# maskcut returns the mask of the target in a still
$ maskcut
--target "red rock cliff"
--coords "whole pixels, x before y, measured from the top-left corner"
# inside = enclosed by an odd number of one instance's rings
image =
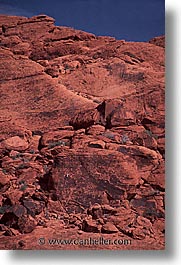
[[[78,30],[54,25],[54,19],[44,15],[29,18],[0,15],[0,22],[0,179],[0,228],[1,248],[6,249],[40,249],[52,248],[46,244],[37,244],[38,238],[43,235],[45,239],[49,236],[70,238],[103,235],[110,238],[125,238],[132,241],[131,246],[96,246],[96,248],[123,249],[164,249],[164,141],[165,137],[164,128],[165,123],[164,102],[164,59],[164,37],[155,38],[149,42],[127,42],[109,37],[100,37]],[[75,246],[56,246],[56,248],[75,248]]]

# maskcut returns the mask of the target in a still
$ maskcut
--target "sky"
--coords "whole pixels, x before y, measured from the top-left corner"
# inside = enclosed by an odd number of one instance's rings
[[[118,39],[122,39],[132,41],[147,41],[156,36],[163,35],[165,30],[165,0],[0,0],[0,14],[17,15],[25,16],[29,17],[40,14],[45,14],[55,18],[56,22],[56,25],[67,26],[93,33],[97,35],[106,36],[112,36]]]

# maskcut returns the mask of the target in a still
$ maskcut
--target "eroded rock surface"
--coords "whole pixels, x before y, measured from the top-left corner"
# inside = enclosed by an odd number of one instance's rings
[[[86,247],[82,245],[49,245],[47,240],[51,238],[94,238],[103,236],[109,239],[131,240],[131,245],[93,245],[86,248],[92,249],[164,249],[164,197],[165,193],[164,162],[165,153],[164,72],[164,37],[157,37],[148,42],[127,42],[109,37],[100,37],[78,30],[54,25],[54,19],[44,15],[29,18],[5,16],[0,15],[0,96],[1,100],[0,115],[0,248],[6,249],[81,249]],[[40,237],[45,239],[44,243],[38,241]]]

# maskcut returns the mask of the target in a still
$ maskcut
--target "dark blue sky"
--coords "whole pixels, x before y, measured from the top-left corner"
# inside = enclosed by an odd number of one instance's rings
[[[99,35],[107,35],[116,37],[117,39],[121,39],[137,41],[146,41],[156,36],[163,35],[164,33],[165,0],[26,0],[0,0],[0,14],[18,15],[31,16],[41,14],[46,14],[55,18],[57,25],[62,25],[69,26]]]

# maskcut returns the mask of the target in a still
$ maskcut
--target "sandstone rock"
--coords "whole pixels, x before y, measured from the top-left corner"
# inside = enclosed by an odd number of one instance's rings
[[[5,174],[1,171],[0,172],[0,188],[8,184],[9,184],[10,178],[11,177]]]
[[[23,151],[27,149],[29,145],[27,141],[23,139],[18,136],[14,136],[14,137],[9,138],[1,143],[3,147],[9,150]]]
[[[2,234],[5,236],[10,236],[10,237],[19,235],[19,233],[17,232],[18,231],[12,228],[6,228],[4,233]]]
[[[162,135],[160,139],[159,137],[157,140],[157,145],[159,149],[159,151],[162,155],[164,159],[165,157],[165,139]]]
[[[125,109],[123,103],[117,100],[107,100],[97,107],[99,111],[100,110],[102,117],[105,121],[107,128],[122,126],[128,126],[136,123],[135,116],[134,112],[128,109]]]
[[[45,71],[46,73],[54,78],[58,77],[59,75],[59,68],[57,67],[49,67],[45,69]]]
[[[56,147],[56,144],[62,146],[66,146],[67,143],[66,139],[70,139],[74,135],[74,131],[64,130],[58,130],[60,131],[56,131],[45,133],[42,137],[40,141],[40,146],[42,147],[46,147],[55,144]]]
[[[23,234],[30,233],[34,230],[36,226],[36,222],[35,221],[32,217],[28,216],[21,216],[23,217],[19,218],[18,223],[18,227],[19,231]]]
[[[67,59],[69,67],[75,70],[70,72],[71,77],[67,77],[61,82],[68,87],[73,87],[75,91],[81,92],[90,91],[90,93],[103,98],[119,98],[126,94],[142,89],[142,82],[141,77],[147,80],[152,90],[154,86],[150,84],[153,76],[155,84],[160,84],[163,77],[161,74],[156,76],[154,72],[150,70],[153,64],[156,71],[163,73],[164,52],[163,48],[146,43],[128,43],[114,40],[113,42],[110,38],[95,38],[95,35],[64,27],[57,27],[53,26],[54,20],[45,16],[40,18],[36,17],[30,19],[18,17],[8,17],[2,16],[1,21],[2,25],[6,25],[6,31],[2,38],[2,44],[5,39],[10,39],[9,43],[21,44],[30,46],[31,56],[39,65],[39,59],[49,60],[53,57],[58,58],[63,53],[73,57]],[[82,69],[80,65],[85,64],[94,57],[96,60],[90,65]],[[79,55],[75,55],[77,46],[79,46]],[[93,74],[90,74],[91,71],[97,73],[96,81]],[[103,58],[106,63],[99,62],[98,58]],[[67,48],[67,43],[65,43],[65,38],[72,48]],[[14,35],[19,40],[13,41]],[[37,69],[34,64],[30,69]],[[31,25],[31,34],[28,29]],[[129,60],[130,64],[124,62]],[[87,82],[85,87],[84,79]],[[145,63],[145,68],[141,66]],[[84,80],[80,84],[79,80]],[[160,56],[154,56],[155,53]],[[82,42],[80,46],[80,39]],[[99,92],[97,88],[99,86]]]
[[[105,149],[105,143],[103,141],[99,140],[97,141],[93,141],[89,142],[88,146],[94,148],[98,148]]]
[[[24,139],[29,142],[30,142],[32,136],[32,132],[30,130],[18,125],[13,124],[9,119],[6,120],[4,116],[2,119],[0,135],[0,140],[2,141],[7,139],[11,137],[18,136],[23,139]]]
[[[13,227],[17,228],[18,217],[13,213],[12,212],[10,213],[4,213],[0,220],[0,223],[3,224],[8,227]]]
[[[103,135],[108,139],[110,139],[109,143],[110,142],[122,143],[121,140],[122,140],[121,137],[120,133],[112,131],[113,130],[106,130],[104,134]]]
[[[158,166],[148,178],[148,182],[156,187],[158,187],[159,190],[164,191],[165,189],[165,181],[164,174],[165,172],[164,161],[162,161],[161,165]]]
[[[120,200],[122,195],[125,193],[125,186],[128,185],[133,186],[139,183],[139,174],[135,174],[137,171],[137,167],[135,164],[135,160],[129,157],[129,166],[127,163],[127,158],[124,154],[111,152],[107,150],[95,149],[100,151],[95,153],[93,150],[91,153],[82,150],[78,151],[72,150],[66,150],[66,152],[60,154],[56,157],[53,168],[47,177],[46,182],[50,185],[49,189],[53,188],[58,192],[63,200],[66,200],[70,193],[70,191],[72,195],[71,199],[79,201],[84,207],[89,208],[89,202],[93,204],[102,202],[99,196],[101,192],[106,192],[110,195],[110,200]],[[75,194],[71,191],[75,189],[77,191]],[[112,168],[114,168],[114,176],[112,173]],[[109,167],[111,158],[111,163],[112,167]],[[80,192],[83,196],[78,196]],[[105,167],[107,169],[105,172]]]
[[[133,235],[132,236],[133,238],[139,240],[143,240],[145,237],[146,236],[142,228],[136,228],[132,230]]]
[[[20,23],[27,21],[27,18],[26,17],[10,16],[5,15],[1,15],[0,18],[0,22],[2,25],[6,25],[10,27],[16,26],[19,22]]]
[[[138,226],[139,225],[145,228],[150,229],[151,229],[152,225],[153,224],[149,221],[151,220],[148,220],[148,219],[141,216],[138,216],[137,219]]]
[[[78,230],[78,232],[76,232],[80,235],[84,233],[83,232],[82,230]]]
[[[118,214],[114,216],[110,216],[108,220],[115,225],[118,229],[120,231],[125,234],[130,234],[132,233],[130,229],[130,227],[134,224],[135,220],[135,213],[133,212],[129,209],[129,210],[125,208],[121,207],[119,210]]]
[[[143,197],[141,198],[136,198],[132,200],[131,201],[131,206],[141,215],[142,215],[147,218],[153,218],[157,216],[158,216],[157,206],[155,200]]]
[[[36,182],[38,174],[42,174],[37,172],[39,171],[34,168],[28,167],[27,169],[25,166],[25,169],[22,163],[22,166],[17,170],[16,174],[18,175],[19,185],[25,186],[27,187],[29,185],[33,185],[34,182]]]
[[[160,37],[156,37],[150,40],[149,43],[159,46],[165,48],[165,36],[158,36]]]
[[[117,144],[113,143],[106,143],[106,147],[105,145],[106,149],[110,150],[114,150],[115,151],[120,150],[124,152],[126,153],[125,149],[126,150],[127,149],[122,148],[124,149],[120,148],[122,149],[119,149],[119,146]]]
[[[89,128],[88,128],[86,133],[88,134],[95,135],[103,134],[105,131],[105,127],[101,125],[93,125]]]
[[[164,234],[165,232],[165,220],[162,218],[158,219],[156,219],[153,224],[153,229],[156,235],[158,236],[158,234]]]
[[[45,203],[42,201],[39,202],[31,200],[32,199],[27,200],[29,199],[24,199],[23,202],[24,207],[27,209],[28,214],[29,214],[34,217],[42,212],[45,206]]]
[[[10,207],[7,207],[6,211],[3,215],[0,221],[2,223],[9,227],[13,227],[17,229],[18,227],[18,222],[19,218],[20,218],[24,215],[26,214],[26,208],[24,206],[20,205],[16,204],[18,205],[14,205]]]
[[[67,126],[62,126],[57,129],[59,130],[72,131],[74,131],[74,128],[72,126],[66,125]]]
[[[113,130],[107,133],[107,137],[114,139],[116,135],[118,135],[117,138],[121,144],[129,145],[128,144],[143,146],[148,147],[146,148],[157,150],[158,144],[158,140],[157,140],[154,138],[155,136],[148,132],[143,126],[139,125],[134,125],[130,126],[125,126],[113,128]]]
[[[38,135],[34,135],[34,137],[33,135],[30,143],[29,146],[28,150],[29,148],[29,152],[33,154],[39,151],[38,149],[39,147],[39,142],[41,138],[42,137]]]
[[[101,205],[97,204],[95,204],[88,210],[88,214],[92,216],[93,219],[97,219],[101,218],[103,213],[102,214],[102,210]]]
[[[74,137],[72,139],[72,148],[76,150],[79,149],[84,149],[84,150],[88,148],[89,143],[92,141],[94,141],[94,137],[93,137],[90,135],[85,135],[83,132],[79,133],[81,129],[77,131],[75,131]]]
[[[119,232],[120,231],[116,228],[117,227],[110,222],[108,222],[102,226],[101,232],[103,233],[110,234]]]
[[[98,122],[99,118],[99,114],[97,110],[94,110],[90,109],[92,110],[88,110],[83,113],[81,112],[76,115],[70,122],[70,126],[71,124],[76,130],[79,129],[83,128],[85,129],[93,125],[97,122]]]
[[[35,228],[38,222],[37,235],[57,234],[61,227],[61,234],[71,238],[78,228],[90,233],[110,233],[109,238],[114,239],[118,231],[139,241],[138,248],[162,249],[164,245],[164,194],[165,190],[164,173],[165,143],[165,103],[164,78],[165,72],[164,36],[157,37],[147,42],[129,42],[108,37],[98,37],[82,31],[54,25],[54,19],[42,14],[31,18],[0,15],[0,95],[1,99],[0,120],[0,182],[1,228],[3,234],[0,247],[16,249],[36,247],[33,241]],[[27,239],[25,245],[19,244],[23,235]]]
[[[11,186],[8,190],[8,192],[7,190],[5,196],[8,200],[9,202],[10,200],[10,205],[14,205],[18,204],[23,194],[23,193],[24,192],[19,189],[15,189],[12,187]]]
[[[15,205],[11,207],[8,211],[9,212],[11,212],[15,214],[15,216],[19,217],[18,218],[26,214],[26,210],[25,207],[24,207],[21,205]]]
[[[116,209],[107,204],[105,204],[101,206],[104,214],[113,214],[117,213],[118,209]]]
[[[85,134],[85,129],[78,129],[80,130],[76,130],[74,133],[74,136],[82,134]]]
[[[100,227],[95,220],[92,220],[91,218],[87,218],[83,220],[82,226],[82,230],[86,232],[88,232],[99,233],[100,231]]]

